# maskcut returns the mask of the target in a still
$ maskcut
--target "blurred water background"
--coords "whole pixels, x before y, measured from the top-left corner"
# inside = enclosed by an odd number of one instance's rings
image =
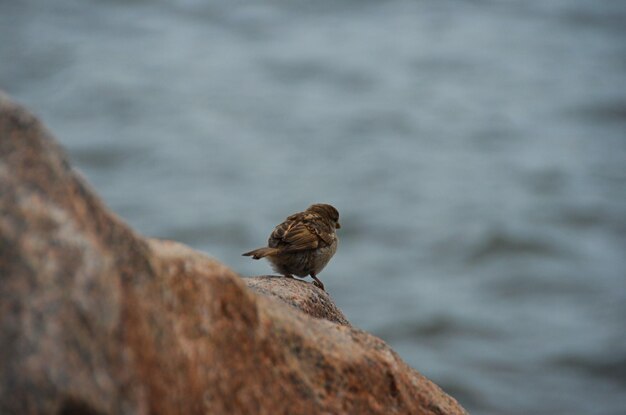
[[[108,205],[133,226],[147,235],[178,240],[219,258],[245,276],[269,273],[268,265],[239,255],[263,244],[275,223],[315,202],[330,202],[339,208],[342,225],[339,252],[321,276],[329,292],[353,323],[386,339],[409,363],[444,388],[474,414],[626,414],[626,1],[569,0],[273,1],[151,0],[0,0],[0,87],[40,115]]]

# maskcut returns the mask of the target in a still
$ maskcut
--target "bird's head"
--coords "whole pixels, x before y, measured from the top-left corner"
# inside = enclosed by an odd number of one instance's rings
[[[341,227],[338,221],[339,219],[339,214],[336,208],[331,205],[327,204],[312,204],[306,211],[311,211],[317,213],[324,218],[328,219],[330,221],[334,224],[336,229],[338,229]]]

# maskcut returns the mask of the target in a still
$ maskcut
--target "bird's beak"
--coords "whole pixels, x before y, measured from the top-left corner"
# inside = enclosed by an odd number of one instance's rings
[[[341,226],[337,221],[336,225],[336,229],[342,228],[341,227]]]

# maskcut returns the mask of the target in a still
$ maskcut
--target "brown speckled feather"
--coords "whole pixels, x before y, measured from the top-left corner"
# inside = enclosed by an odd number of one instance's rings
[[[318,214],[313,212],[301,212],[290,216],[282,223],[276,226],[269,238],[268,243],[268,247],[277,248],[284,252],[294,252],[315,249],[319,247],[327,246],[331,244],[333,240],[334,227]]]

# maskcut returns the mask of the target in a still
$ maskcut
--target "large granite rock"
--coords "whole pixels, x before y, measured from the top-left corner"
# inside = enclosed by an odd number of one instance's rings
[[[294,280],[259,278],[244,281],[226,266],[180,244],[143,238],[112,214],[71,167],[56,142],[33,116],[0,94],[0,414],[362,414],[465,414],[457,402],[406,364],[380,339],[352,327],[326,294],[311,285]]]

